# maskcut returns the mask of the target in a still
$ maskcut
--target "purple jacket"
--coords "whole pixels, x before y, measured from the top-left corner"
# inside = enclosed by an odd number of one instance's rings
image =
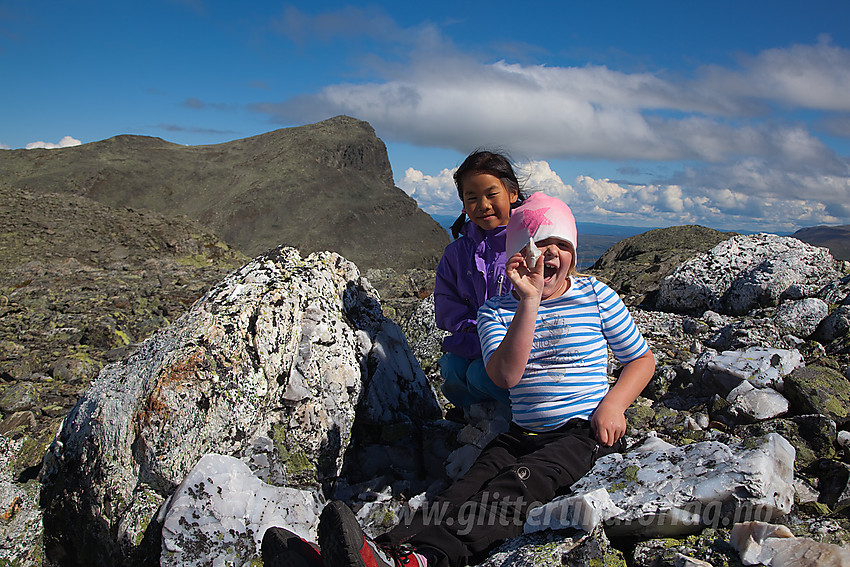
[[[470,359],[480,358],[482,354],[476,327],[477,310],[489,298],[507,293],[512,287],[505,275],[506,251],[506,227],[502,226],[486,232],[469,220],[462,228],[462,236],[447,246],[437,269],[434,295],[436,323],[438,327],[452,333],[443,340],[443,350]]]

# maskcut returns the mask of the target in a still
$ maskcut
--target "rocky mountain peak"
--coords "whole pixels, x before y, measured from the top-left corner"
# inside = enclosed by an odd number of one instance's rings
[[[85,196],[113,207],[129,206],[169,214],[183,214],[201,223],[232,246],[252,256],[284,244],[307,252],[333,250],[356,262],[362,269],[391,267],[395,269],[434,267],[449,239],[444,230],[394,184],[385,146],[368,123],[342,115],[316,124],[278,130],[230,142],[206,146],[180,146],[156,138],[124,135],[75,147],[48,151],[0,151],[1,186],[35,192],[63,192]]]

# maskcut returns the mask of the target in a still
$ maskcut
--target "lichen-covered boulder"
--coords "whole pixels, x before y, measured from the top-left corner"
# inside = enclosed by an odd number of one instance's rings
[[[811,290],[811,295],[828,283],[840,277],[835,261],[826,248],[814,247],[794,238],[765,234],[736,236],[717,245],[708,252],[685,262],[662,281],[656,304],[658,308],[677,312],[700,313],[708,309],[724,313],[743,314],[755,308],[777,305],[785,292],[792,286]]]
[[[440,412],[433,394],[409,353],[398,346],[397,326],[383,316],[376,294],[351,263],[334,253],[316,253],[302,259],[297,250],[281,247],[259,257],[229,275],[170,326],[154,334],[123,361],[106,367],[73,409],[45,457],[43,472],[47,550],[67,564],[127,565],[148,563],[160,555],[160,530],[156,512],[206,453],[239,456],[259,438],[272,439],[286,470],[287,484],[297,487],[314,487],[331,481],[340,474],[360,401],[363,416],[415,422]],[[386,389],[406,403],[404,410],[386,412],[375,404],[390,397],[379,392]]]
[[[639,448],[624,454],[615,453],[601,458],[590,472],[571,487],[574,495],[588,492],[604,487],[608,492],[614,507],[608,506],[613,511],[603,518],[609,536],[653,537],[694,533],[707,526],[726,527],[740,520],[776,518],[789,513],[793,502],[794,448],[778,434],[771,433],[761,438],[748,440],[736,445],[728,445],[715,441],[700,442],[678,447],[655,442],[648,448]],[[554,507],[561,500],[557,499],[547,506]],[[558,517],[557,511],[551,510],[550,517]],[[581,517],[580,512],[563,517]],[[566,498],[562,500],[568,505],[575,502]]]
[[[741,565],[738,552],[728,542],[729,529],[719,528],[707,528],[697,534],[693,534],[682,538],[658,538],[639,541],[635,544],[633,555],[633,565],[660,567],[693,567],[697,565],[715,567],[740,567]],[[686,562],[683,556],[688,557],[692,562]],[[702,559],[697,560],[693,555]],[[695,562],[701,560],[705,562]]]
[[[787,301],[781,304],[774,315],[774,322],[781,331],[802,338],[806,338],[816,330],[819,324],[828,314],[828,305],[822,300],[818,298],[807,298],[794,301]]]
[[[576,530],[544,531],[518,537],[507,542],[498,548],[482,563],[479,567],[586,567],[590,565],[599,565],[607,567],[626,567],[627,563],[622,553],[613,547],[601,526],[589,533]]]

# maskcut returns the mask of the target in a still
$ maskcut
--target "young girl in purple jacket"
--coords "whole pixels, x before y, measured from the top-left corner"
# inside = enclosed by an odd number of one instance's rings
[[[464,210],[452,227],[454,241],[447,246],[437,270],[434,295],[436,323],[438,327],[452,333],[443,340],[443,354],[439,362],[443,379],[442,390],[447,399],[457,407],[464,407],[486,400],[494,400],[509,406],[507,391],[495,385],[485,371],[476,325],[478,310],[489,298],[505,294],[511,290],[511,285],[505,276],[506,250],[505,231],[512,209],[521,204],[524,198],[512,165],[504,155],[487,151],[477,151],[468,156],[455,173],[454,179]]]

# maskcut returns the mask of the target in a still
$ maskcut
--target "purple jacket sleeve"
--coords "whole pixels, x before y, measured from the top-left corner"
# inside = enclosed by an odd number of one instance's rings
[[[443,340],[443,350],[470,359],[479,358],[481,354],[480,344],[477,333],[476,320],[478,307],[474,298],[474,292],[465,269],[460,266],[458,255],[460,246],[448,246],[437,269],[434,294],[435,308],[435,318],[437,326],[452,333]]]

